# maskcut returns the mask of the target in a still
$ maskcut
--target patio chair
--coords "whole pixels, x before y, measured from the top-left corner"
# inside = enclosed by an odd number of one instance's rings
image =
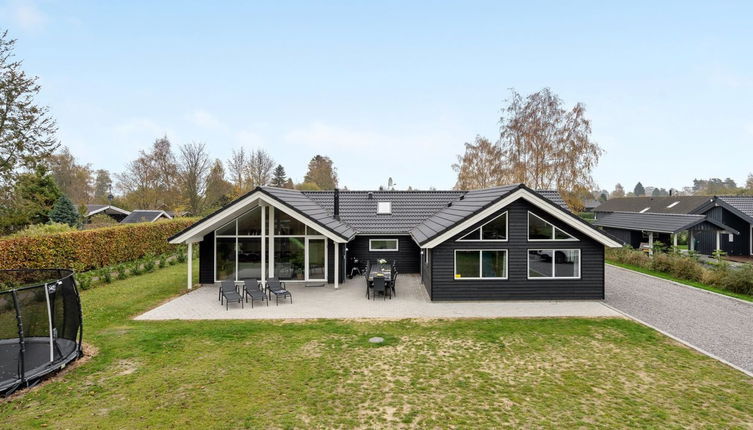
[[[221,281],[220,291],[221,303],[226,305],[226,310],[230,309],[229,308],[229,301],[236,301],[243,306],[243,297],[239,293],[236,286],[234,281],[227,281]]]
[[[391,283],[390,281],[389,287],[391,291],[391,296],[395,296],[396,298],[396,284],[398,275],[397,271],[393,269]]]
[[[370,299],[370,291],[372,287],[372,284],[370,280],[369,282],[369,275],[367,272],[364,277],[366,286],[366,293],[367,299]]]
[[[251,301],[252,309],[254,306],[254,302],[259,300],[263,302],[266,301],[268,307],[269,303],[269,299],[265,293],[261,290],[258,279],[245,279],[244,282],[244,294],[246,302],[248,302],[248,298],[251,297]]]
[[[376,276],[373,280],[373,295],[376,300],[377,295],[381,293],[386,301],[386,298],[389,290],[386,285],[384,277],[380,277]]]
[[[279,297],[289,297],[292,305],[292,294],[285,288],[285,284],[280,281],[273,278],[267,281],[267,289],[269,293],[269,297],[271,300],[271,294],[274,294],[276,298],[276,305],[279,306]]]

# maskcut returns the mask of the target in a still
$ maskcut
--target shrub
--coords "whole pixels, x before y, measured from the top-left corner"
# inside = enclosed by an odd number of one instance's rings
[[[102,275],[99,280],[109,284],[112,282],[112,276],[111,269],[109,268],[105,268],[102,272]]]
[[[63,223],[56,223],[41,224],[35,224],[27,226],[26,228],[15,233],[6,238],[33,237],[46,236],[52,234],[78,231],[78,229],[67,224]]]
[[[145,258],[145,260],[143,266],[144,271],[148,273],[153,272],[155,268],[155,264],[154,257],[150,255]]]
[[[66,268],[81,272],[139,259],[148,254],[160,254],[174,251],[179,248],[168,243],[167,239],[192,224],[195,220],[183,218],[149,223],[122,225],[98,229],[51,234],[31,237],[16,237],[0,241],[0,269],[39,268]]]
[[[733,292],[742,294],[753,295],[753,266],[746,265],[742,267],[734,269],[727,269],[723,270],[724,273],[721,279],[721,287]]]
[[[92,284],[91,275],[90,275],[86,273],[81,273],[83,274],[77,274],[75,278],[78,283],[80,289],[84,290],[88,290],[91,286]]]
[[[117,275],[117,279],[122,280],[127,279],[127,268],[125,264],[119,264],[116,268]]]

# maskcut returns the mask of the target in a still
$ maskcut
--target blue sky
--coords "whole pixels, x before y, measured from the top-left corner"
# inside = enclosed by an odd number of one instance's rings
[[[549,86],[570,105],[583,101],[593,122],[593,138],[607,151],[593,176],[600,186],[611,190],[618,181],[630,189],[639,179],[646,185],[681,187],[696,177],[731,177],[741,183],[753,169],[753,2],[629,2],[630,7],[619,7],[617,2],[312,2],[136,2],[14,1],[0,2],[0,27],[8,27],[27,71],[39,76],[44,89],[39,101],[49,105],[60,126],[60,138],[82,161],[117,172],[158,136],[167,134],[173,143],[206,142],[212,155],[225,161],[234,147],[264,148],[300,182],[309,159],[318,152],[334,159],[342,184],[352,189],[375,188],[391,176],[399,186],[450,188],[456,178],[449,165],[476,134],[497,137],[499,111],[511,87],[524,94]]]

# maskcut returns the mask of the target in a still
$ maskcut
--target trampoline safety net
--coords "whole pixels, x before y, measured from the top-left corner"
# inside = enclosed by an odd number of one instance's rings
[[[79,296],[72,271],[61,269],[28,269],[26,270],[0,270],[0,394],[8,394],[21,387],[32,385],[42,377],[63,367],[68,363],[78,358],[81,354],[82,320]]]

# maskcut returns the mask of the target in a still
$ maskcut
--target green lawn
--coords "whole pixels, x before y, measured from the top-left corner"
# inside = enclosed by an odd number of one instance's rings
[[[619,267],[631,270],[676,282],[690,286],[706,290],[747,301],[753,302],[753,296],[733,292],[698,282],[677,278],[667,273],[652,270],[611,260],[606,260],[606,263]]]
[[[433,321],[327,321],[299,323],[245,321],[137,322],[128,318],[180,292],[185,283],[185,265],[180,265],[83,292],[86,340],[99,348],[99,354],[61,379],[0,405],[0,422],[3,428],[278,428],[498,428],[502,426],[534,428],[748,428],[753,425],[753,384],[750,378],[718,362],[680,346],[648,328],[623,319],[516,319]],[[386,338],[384,346],[374,347],[366,341],[375,334]]]

